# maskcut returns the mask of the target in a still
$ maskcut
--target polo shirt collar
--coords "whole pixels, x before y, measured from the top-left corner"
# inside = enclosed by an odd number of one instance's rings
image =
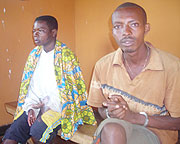
[[[118,48],[115,53],[113,60],[113,65],[118,65],[122,66],[123,65],[122,58],[122,50],[119,48]]]
[[[148,64],[145,69],[154,70],[164,70],[164,67],[160,56],[157,50],[158,49],[156,49],[148,42],[145,44],[150,48],[151,52],[150,59]],[[112,62],[113,65],[118,65],[122,66],[124,65],[122,59],[122,50],[119,48],[118,48],[115,53],[113,60],[113,64]]]

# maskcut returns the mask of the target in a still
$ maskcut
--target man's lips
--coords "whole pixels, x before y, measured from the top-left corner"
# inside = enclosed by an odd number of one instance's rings
[[[37,43],[40,41],[38,39],[34,39],[34,42]]]
[[[134,38],[124,38],[120,41],[121,43],[121,44],[125,46],[129,46],[133,45],[135,41]]]

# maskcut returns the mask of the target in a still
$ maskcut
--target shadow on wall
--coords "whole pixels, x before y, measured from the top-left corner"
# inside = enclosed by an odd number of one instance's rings
[[[114,38],[112,32],[113,27],[112,22],[112,20],[111,15],[108,20],[109,33],[107,34],[109,34],[109,38],[112,44],[114,50],[117,50],[119,47]]]

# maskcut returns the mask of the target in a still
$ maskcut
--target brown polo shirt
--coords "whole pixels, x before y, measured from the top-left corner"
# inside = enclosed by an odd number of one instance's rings
[[[122,52],[120,48],[114,52],[107,55],[102,58],[96,63],[91,83],[88,100],[88,104],[95,107],[102,107],[102,103],[107,100],[109,95],[115,94],[119,94],[125,99],[129,106],[130,110],[137,112],[143,111],[151,115],[156,115],[154,114],[163,115],[167,115],[169,114],[173,117],[180,117],[180,59],[170,54],[155,48],[149,45],[151,52],[150,59],[148,64],[141,73],[132,80],[130,78],[126,70],[122,61]],[[151,128],[160,138],[163,144],[174,144],[177,140],[177,131],[158,130],[158,129]]]

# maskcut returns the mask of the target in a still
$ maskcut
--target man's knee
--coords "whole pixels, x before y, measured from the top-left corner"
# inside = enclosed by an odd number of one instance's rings
[[[126,133],[124,127],[119,124],[115,123],[108,123],[103,127],[102,131],[102,135],[103,134],[107,135],[106,134],[109,136],[111,135],[115,136],[126,137]]]
[[[46,130],[48,127],[43,121],[40,117],[39,119],[37,119],[31,127],[30,132],[30,134],[33,138],[33,140],[40,143],[41,139],[43,142],[46,141],[46,143],[50,143],[56,136],[57,135],[57,131],[61,128],[61,125],[58,125],[56,128],[52,129],[50,126],[49,129],[50,131],[50,127],[52,131],[53,132],[47,131]],[[45,133],[47,137],[42,137]]]
[[[126,143],[127,139],[126,141],[126,133],[124,128],[120,124],[114,123],[108,123],[105,125],[104,126],[101,132],[101,142],[104,143],[110,143],[108,142],[115,143]]]

